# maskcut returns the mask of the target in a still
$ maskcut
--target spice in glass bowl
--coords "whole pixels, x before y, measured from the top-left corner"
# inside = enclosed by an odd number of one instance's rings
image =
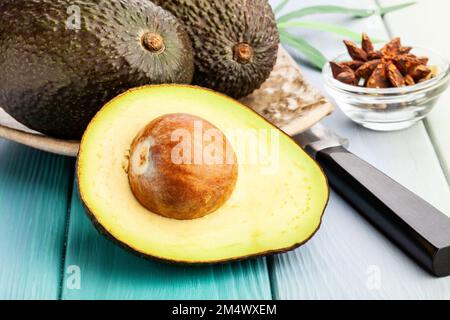
[[[344,43],[352,60],[342,62],[330,61],[330,66],[332,71],[333,77],[339,81],[349,85],[371,88],[394,88],[414,85],[433,78],[437,73],[437,68],[433,66],[428,66],[429,57],[417,56],[411,53],[412,47],[403,46],[399,37],[395,38],[385,45],[379,51],[375,49],[373,43],[367,34],[363,33],[362,36],[361,47],[357,46],[354,42],[345,40]]]

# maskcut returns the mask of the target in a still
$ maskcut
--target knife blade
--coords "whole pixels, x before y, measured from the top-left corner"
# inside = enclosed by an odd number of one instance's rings
[[[322,167],[329,181],[331,187],[377,228],[424,268],[437,277],[450,276],[450,218],[418,196],[348,150],[348,140],[339,136],[329,129],[321,124],[317,124],[307,131],[294,137],[295,141],[301,145]]]
[[[318,151],[328,148],[342,146],[346,148],[349,146],[349,140],[341,137],[336,134],[332,131],[323,125],[319,123],[312,127],[308,130],[294,137],[294,138],[314,159]]]

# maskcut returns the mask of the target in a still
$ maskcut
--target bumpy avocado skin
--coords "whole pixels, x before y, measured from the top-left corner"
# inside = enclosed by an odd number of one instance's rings
[[[115,1],[77,0],[1,0],[0,8],[0,106],[18,121],[32,129],[51,136],[68,139],[79,139],[91,119],[105,102],[130,88],[146,84],[173,83],[188,83],[192,81],[194,67],[191,43],[183,27],[173,15],[146,0],[119,0]],[[165,43],[165,51],[161,53],[152,53],[144,48],[141,42],[141,36],[147,32],[152,32],[161,35]]]
[[[269,76],[276,62],[279,43],[279,36],[274,15],[270,5],[266,0],[151,0],[157,4],[170,11],[182,21],[190,35],[193,44],[195,59],[195,65],[194,84],[213,89],[235,98],[244,97],[260,87]],[[250,44],[254,51],[254,55],[250,63],[242,63],[236,60],[234,52],[234,46],[240,43]]]

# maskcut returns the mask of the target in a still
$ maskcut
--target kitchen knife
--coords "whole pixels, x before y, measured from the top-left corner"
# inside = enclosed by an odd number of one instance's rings
[[[322,167],[329,180],[330,186],[381,231],[432,274],[439,277],[450,276],[450,218],[410,191],[369,164],[347,150],[348,141],[338,136],[321,124],[318,124],[306,132],[293,137]]]

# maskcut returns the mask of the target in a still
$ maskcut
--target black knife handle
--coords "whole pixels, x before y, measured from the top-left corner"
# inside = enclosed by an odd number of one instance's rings
[[[333,189],[342,196],[374,225],[435,276],[442,277],[450,275],[450,218],[445,215],[425,201],[369,164],[342,147],[333,147],[321,151],[316,154],[316,158],[323,168]]]

